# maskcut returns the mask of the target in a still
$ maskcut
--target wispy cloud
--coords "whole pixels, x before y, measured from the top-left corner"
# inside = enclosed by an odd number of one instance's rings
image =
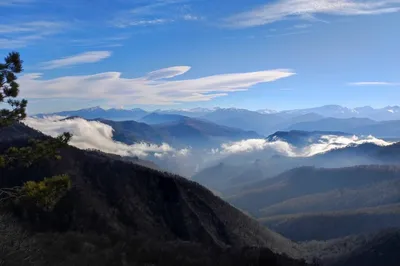
[[[146,26],[164,24],[173,21],[169,13],[165,13],[165,8],[170,5],[173,5],[177,2],[173,1],[157,1],[155,2],[146,4],[130,9],[130,10],[119,13],[116,18],[111,21],[111,24],[116,27],[122,28],[134,26]]]
[[[156,18],[154,19],[138,19],[119,21],[120,22],[115,22],[115,26],[123,28],[125,27],[136,26],[148,26],[164,24],[169,23],[174,21],[170,19]]]
[[[109,51],[91,51],[75,55],[42,63],[42,69],[54,69],[59,68],[76,65],[82,64],[93,63],[98,62],[107,58],[111,56],[111,52]]]
[[[360,15],[371,15],[388,13],[392,13],[400,11],[400,0],[371,0],[367,1],[355,0],[279,0],[277,1],[260,6],[252,10],[234,15],[226,19],[225,22],[228,26],[239,28],[243,28],[264,25],[287,19],[297,19],[314,20],[316,15],[320,14],[341,16]]]
[[[101,48],[118,47],[123,46],[123,41],[130,38],[130,35],[116,35],[118,36],[106,37],[93,38],[89,39],[88,38],[80,39],[74,39],[70,40],[70,43],[74,46],[84,47]]]
[[[36,0],[0,0],[0,6],[4,6],[3,7],[7,6],[24,5],[31,3],[32,3]]]
[[[196,21],[204,19],[202,18],[204,17],[200,17],[192,14],[186,14],[182,16],[183,20],[190,21]]]
[[[297,24],[293,26],[293,28],[298,29],[304,29],[308,28],[312,26],[311,24]]]
[[[178,66],[155,71],[138,78],[122,78],[120,72],[108,72],[91,75],[69,76],[51,79],[43,79],[41,73],[36,73],[26,74],[20,77],[21,91],[21,96],[28,98],[67,98],[96,99],[106,101],[110,104],[117,106],[127,104],[146,104],[163,105],[174,104],[184,102],[193,102],[208,101],[216,97],[224,96],[231,92],[246,90],[257,84],[271,82],[294,75],[295,73],[290,70],[284,69],[269,70],[256,72],[223,74],[198,78],[195,79],[167,80],[173,77],[175,78],[189,71],[190,67],[186,66]]]
[[[32,22],[27,22],[16,24],[0,24],[0,33],[4,34],[4,33],[8,34],[11,33],[15,34],[22,33],[32,33],[43,32],[50,33],[59,31],[64,26],[62,23],[51,21],[30,21]]]
[[[63,29],[67,27],[65,23],[50,21],[32,21],[28,22],[5,24],[0,24],[0,32],[4,37],[0,38],[0,49],[18,48],[26,46],[33,42],[43,39],[48,36],[59,33]]]
[[[116,27],[123,28],[135,26],[152,26],[170,23],[181,20],[182,21],[195,21],[203,19],[203,17],[193,14],[191,11],[190,5],[186,4],[187,0],[161,0],[159,1],[153,1],[153,2],[144,4],[123,12],[120,12],[111,22],[112,25]]]
[[[400,83],[391,82],[377,81],[365,81],[363,82],[354,82],[348,83],[348,85],[353,86],[400,86]]]

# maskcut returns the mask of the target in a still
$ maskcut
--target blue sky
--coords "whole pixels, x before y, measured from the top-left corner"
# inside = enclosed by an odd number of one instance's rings
[[[77,109],[92,106],[157,109],[201,107],[233,107],[255,109],[269,108],[279,110],[318,106],[328,104],[338,104],[350,107],[369,105],[379,107],[398,104],[400,96],[400,35],[394,25],[400,25],[400,0],[277,0],[273,1],[259,0],[85,0],[53,1],[47,0],[0,0],[0,52],[5,55],[12,50],[20,51],[25,63],[25,72],[20,77],[21,95],[29,100],[29,113]]]

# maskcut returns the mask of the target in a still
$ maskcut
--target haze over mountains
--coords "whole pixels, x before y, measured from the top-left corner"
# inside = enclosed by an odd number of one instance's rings
[[[65,251],[58,258],[49,258],[53,252],[61,253],[63,245],[83,241],[91,246],[94,251],[84,259],[90,263],[113,260],[122,261],[121,254],[129,254],[129,261],[154,261],[159,255],[155,247],[164,246],[164,256],[168,255],[170,265],[192,263],[187,255],[176,256],[177,252],[190,252],[191,260],[199,261],[203,257],[208,259],[205,265],[232,265],[233,261],[245,266],[252,261],[258,265],[305,265],[305,260],[311,261],[316,258],[324,265],[376,265],[382,256],[372,255],[370,250],[378,250],[388,258],[388,266],[399,257],[391,247],[398,245],[398,230],[387,231],[386,229],[399,226],[398,204],[400,200],[400,170],[395,166],[361,166],[332,169],[323,169],[304,167],[291,170],[272,178],[262,174],[262,169],[269,170],[261,159],[254,162],[256,168],[247,170],[239,166],[229,173],[235,175],[243,170],[247,173],[234,178],[236,186],[225,190],[223,198],[233,205],[228,204],[199,184],[180,177],[152,170],[140,160],[128,157],[119,157],[95,151],[84,151],[69,146],[61,151],[62,160],[52,163],[45,161],[40,165],[19,169],[8,169],[3,172],[0,185],[8,187],[19,184],[21,176],[37,179],[60,171],[68,173],[76,186],[56,207],[51,213],[41,216],[40,223],[33,223],[33,233],[50,227],[53,232],[68,231],[68,237],[61,235],[54,243],[52,232],[31,235],[29,239],[35,239],[35,246],[46,247],[44,254],[30,251],[30,255],[40,261],[49,259],[55,263],[64,259]],[[355,153],[383,159],[392,158],[392,163],[399,159],[397,145],[366,143],[320,154],[332,158],[332,154],[351,154],[353,149],[358,149]],[[10,143],[15,146],[23,145],[29,137],[47,138],[22,124],[0,130],[0,150],[9,147]],[[303,147],[307,146],[307,136],[317,139],[324,135],[320,132],[279,132],[266,139],[280,139]],[[20,240],[24,237],[20,232],[24,230],[20,222],[15,222],[5,229],[8,234]],[[100,126],[99,121],[88,121],[78,118],[51,121],[77,125],[77,121]],[[86,245],[75,245],[74,254],[69,261],[80,261]],[[28,249],[21,249],[14,260],[18,263]],[[91,236],[90,232],[101,234],[104,240]],[[273,156],[269,159],[291,159],[285,156]],[[206,175],[210,178],[222,179],[223,175]],[[296,243],[288,239],[299,241],[312,240],[312,242]],[[269,226],[284,236],[269,230],[264,225]],[[309,225],[321,220],[320,227]],[[252,245],[254,254],[245,251]],[[365,256],[369,256],[369,264],[364,264]],[[115,239],[115,244],[108,243],[110,238]],[[240,210],[249,214],[259,222],[244,214]],[[143,238],[147,239],[147,245],[143,246]],[[129,246],[121,245],[120,241],[125,241]],[[214,250],[208,252],[205,246]],[[208,184],[203,180],[197,180],[201,183]],[[4,221],[10,217],[0,217]],[[77,233],[76,228],[85,233]],[[380,222],[375,225],[372,220]]]
[[[318,260],[320,265],[364,265],[364,258],[370,256],[369,265],[378,265],[379,258],[370,254],[373,248],[388,256],[387,265],[397,265],[391,259],[397,258],[390,246],[397,245],[400,225],[400,147],[396,140],[400,135],[400,124],[395,107],[379,109],[365,108],[350,109],[338,106],[326,106],[311,109],[276,112],[270,110],[254,111],[230,108],[143,111],[139,109],[130,110],[93,108],[28,117],[23,123],[53,137],[67,130],[73,134],[70,144],[80,149],[70,147],[63,153],[66,160],[60,163],[73,175],[76,171],[84,173],[84,181],[79,173],[75,181],[86,183],[90,190],[101,190],[109,199],[93,198],[87,202],[99,200],[117,208],[117,213],[103,209],[95,209],[96,216],[106,212],[108,216],[103,222],[109,226],[137,231],[159,243],[170,241],[186,241],[198,245],[209,244],[237,249],[254,245],[265,250],[268,254],[288,263],[306,263],[297,259]],[[23,139],[37,133],[20,124],[3,133],[3,143],[8,140],[4,136],[16,135]],[[112,194],[124,195],[127,201],[125,205],[113,204]],[[113,193],[102,189],[103,183],[115,188]],[[159,233],[149,236],[145,230],[164,232],[162,240]],[[131,210],[145,218],[146,222],[131,216]],[[180,178],[156,171],[165,171],[184,176]],[[121,179],[109,184],[107,176]],[[130,181],[129,174],[134,174],[136,182]],[[287,257],[278,257],[276,253],[284,252]],[[211,220],[205,213],[213,213]],[[83,217],[90,215],[81,210]],[[127,187],[124,193],[120,187]],[[130,198],[133,194],[140,198]],[[129,227],[132,222],[136,228]],[[99,178],[94,184],[93,178]]]
[[[0,253],[0,258],[8,264],[23,265],[26,255],[33,259],[40,265],[46,265],[46,260],[58,265],[66,260],[74,265],[124,265],[126,261],[139,265],[163,260],[163,265],[198,265],[199,260],[207,265],[232,265],[235,257],[241,264],[259,260],[258,255],[265,256],[266,262],[273,260],[275,265],[305,265],[305,263],[293,258],[299,256],[296,244],[262,226],[253,219],[232,207],[203,187],[184,178],[150,169],[129,161],[97,152],[84,151],[69,146],[61,150],[62,159],[53,163],[49,160],[42,161],[39,165],[22,168],[1,169],[0,187],[12,187],[28,180],[36,181],[47,175],[57,174],[62,171],[68,174],[75,185],[61,201],[51,211],[32,214],[38,216],[31,220],[30,236],[24,235],[25,230],[22,223],[18,221],[11,222],[13,217],[0,215],[3,247]],[[47,137],[23,125],[14,125],[0,130],[0,152],[8,148],[11,144],[17,147],[27,142],[27,137],[34,136],[42,139]],[[257,247],[257,255],[245,255],[246,248]],[[19,242],[24,247],[15,249],[13,242]],[[161,253],[156,250],[161,247],[165,251]],[[178,255],[180,252],[185,253],[185,249],[191,253]],[[288,255],[278,255],[283,252]]]
[[[355,134],[371,134],[384,137],[392,137],[400,133],[392,126],[399,126],[393,120],[400,119],[400,107],[396,106],[391,106],[375,109],[371,107],[362,107],[352,109],[336,105],[327,105],[327,106],[305,109],[282,111],[263,110],[253,111],[243,109],[229,108],[198,108],[179,110],[158,110],[151,112],[136,108],[131,110],[119,109],[105,109],[98,107],[84,109],[73,111],[66,111],[48,114],[38,114],[37,117],[43,117],[47,115],[70,116],[78,116],[87,119],[95,119],[100,118],[118,121],[129,120],[133,120],[150,124],[157,124],[178,121],[185,117],[188,117],[205,120],[221,125],[230,127],[239,128],[243,130],[255,131],[260,134],[267,135],[271,134],[279,130],[310,130],[333,131],[342,131]]]
[[[267,109],[263,109],[256,111],[249,111],[251,112],[266,114],[278,114],[282,116],[298,116],[313,113],[324,117],[347,118],[357,117],[368,118],[379,121],[384,120],[392,120],[400,118],[400,106],[389,106],[382,108],[375,108],[368,106],[353,108],[349,108],[338,105],[327,105],[325,106],[301,109],[278,111]],[[104,109],[98,106],[90,108],[72,111],[67,111],[52,113],[48,115],[73,116],[79,116],[90,119],[93,118],[109,118],[114,117],[114,121],[119,118],[122,119],[129,117],[131,119],[136,119],[142,117],[150,112],[137,108],[129,110],[120,108],[121,109],[110,108],[112,109]],[[221,110],[239,113],[248,111],[250,110],[234,108],[222,108],[216,107],[214,108],[203,108],[181,109],[170,109],[166,110],[160,109],[152,111],[156,113],[173,114],[195,117],[199,117],[211,113],[221,111]]]

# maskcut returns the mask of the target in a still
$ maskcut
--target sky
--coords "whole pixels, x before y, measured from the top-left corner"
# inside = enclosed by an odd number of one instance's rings
[[[9,51],[19,51],[24,62],[24,72],[19,76],[20,96],[29,100],[28,113],[52,112],[97,106],[121,108],[172,109],[199,107],[234,107],[254,110],[267,108],[277,110],[294,109],[334,104],[350,107],[365,106],[381,107],[398,104],[400,97],[400,35],[395,25],[400,25],[400,0],[235,0],[76,0],[62,1],[40,0],[0,0],[0,54],[6,56]]]

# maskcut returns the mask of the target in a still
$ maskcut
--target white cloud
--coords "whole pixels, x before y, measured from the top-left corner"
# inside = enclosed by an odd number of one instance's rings
[[[319,141],[317,142],[301,148],[293,146],[286,142],[281,140],[273,141],[268,141],[264,139],[250,139],[237,142],[222,144],[220,149],[211,150],[213,154],[226,154],[249,153],[258,151],[269,150],[290,157],[308,157],[327,152],[336,149],[341,149],[353,145],[360,145],[366,143],[372,143],[381,146],[391,145],[392,143],[370,136],[365,137],[347,136],[326,135],[320,137]]]
[[[189,155],[190,155],[191,151],[190,149],[186,148],[179,150],[177,153],[178,156],[181,156],[185,157]]]
[[[368,81],[364,82],[356,82],[348,83],[348,85],[353,86],[396,86],[400,85],[400,83],[389,82],[375,81]]]
[[[247,153],[263,150],[270,149],[282,154],[289,156],[295,156],[295,153],[293,151],[293,147],[288,143],[283,141],[279,141],[269,142],[264,139],[247,139],[249,140],[244,140],[227,144],[222,144],[220,153],[224,154]],[[213,152],[215,153],[215,149]]]
[[[207,101],[216,97],[225,96],[228,92],[242,91],[246,90],[255,85],[270,82],[289,77],[296,74],[290,70],[284,69],[269,70],[256,72],[223,74],[192,79],[174,80],[165,80],[168,78],[177,76],[187,72],[191,68],[186,66],[179,66],[177,67],[167,68],[152,72],[142,77],[136,78],[122,78],[120,72],[107,72],[91,75],[71,76],[49,79],[43,79],[41,73],[33,73],[22,75],[19,79],[21,87],[21,96],[27,98],[63,98],[101,100],[105,100],[109,104],[113,105],[134,104],[150,104],[161,105],[174,104],[184,102],[192,102]]]
[[[45,37],[56,34],[66,27],[65,23],[56,22],[52,21],[44,21],[35,21],[18,23],[14,23],[0,24],[0,35],[4,35],[5,37],[0,38],[0,49],[12,49],[24,47],[32,43],[45,38]]]
[[[42,63],[42,68],[45,69],[52,69],[59,68],[76,65],[90,63],[98,62],[111,56],[111,52],[109,51],[91,51],[75,55]]]
[[[138,143],[131,145],[127,145],[123,143],[114,141],[112,140],[113,134],[113,130],[111,126],[95,121],[88,121],[80,118],[72,119],[59,119],[62,117],[50,117],[42,119],[28,117],[23,121],[25,124],[46,134],[54,137],[64,132],[69,132],[73,134],[70,144],[81,149],[94,149],[109,153],[125,156],[134,156],[145,157],[149,155],[154,155],[160,157],[165,155],[178,156],[187,156],[190,151],[186,149],[181,150],[177,150],[165,143],[161,145],[142,143]]]
[[[324,153],[334,149],[339,149],[347,147],[351,145],[359,145],[367,143],[372,143],[379,146],[387,146],[392,144],[391,142],[387,142],[383,140],[376,138],[372,136],[363,137],[351,136],[353,137],[343,136],[327,135],[321,137],[319,143],[315,143],[308,146],[301,150],[298,155],[307,157],[316,155],[317,154]]]
[[[172,78],[183,74],[187,72],[192,68],[188,66],[176,66],[178,67],[174,67],[166,68],[154,71],[147,74],[146,78],[149,80],[155,80]]]
[[[400,11],[400,0],[369,0],[365,1],[357,0],[279,0],[258,7],[252,10],[234,15],[226,19],[226,23],[232,27],[243,28],[264,25],[287,19],[296,19],[315,20],[314,16],[319,14],[332,15],[372,15],[377,14],[392,13]]]

